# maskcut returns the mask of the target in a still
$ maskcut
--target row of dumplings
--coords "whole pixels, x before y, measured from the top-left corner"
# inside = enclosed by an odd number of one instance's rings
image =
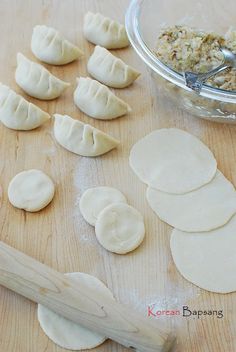
[[[74,92],[74,102],[82,111],[91,117],[99,119],[113,119],[131,111],[130,106],[114,94],[106,85],[116,88],[127,87],[139,76],[138,72],[110,53],[107,48],[121,48],[130,45],[125,31],[125,27],[117,22],[98,14],[89,12],[85,15],[84,24],[84,35],[91,43],[104,45],[105,48],[97,45],[88,61],[87,67],[88,71],[96,80],[86,77],[81,77],[77,79],[78,86]],[[117,140],[90,125],[85,124],[66,115],[55,114],[54,131],[55,138],[63,147],[75,153],[85,156],[95,156],[103,154],[114,148],[119,144]],[[29,95],[38,99],[49,100],[59,97],[70,84],[61,80],[52,74],[43,66],[26,58],[23,54],[17,53],[17,66],[15,74],[15,79],[18,85]],[[0,83],[0,120],[6,127],[18,130],[30,130],[36,128],[50,119],[50,115],[25,99],[6,86]],[[34,27],[31,43],[32,52],[40,60],[48,64],[63,65],[78,59],[83,56],[83,52],[77,47],[62,37],[60,33],[54,29],[43,25],[39,25]]]
[[[91,117],[99,119],[113,119],[123,115],[132,110],[129,105],[115,95],[108,87],[101,83],[88,77],[81,77],[76,79],[78,84],[74,94],[74,101],[77,107]],[[70,84],[61,80],[52,74],[45,68],[41,65],[30,60],[20,53],[17,53],[17,66],[15,74],[15,79],[18,85],[29,95],[35,98],[43,100],[51,100],[59,97]],[[104,74],[104,78],[100,77],[100,80],[107,81],[109,80],[110,85],[115,82],[117,84],[122,84],[130,82],[130,76],[127,72],[127,65],[124,64],[124,69],[121,77],[113,74],[113,77],[106,64],[104,66],[110,75],[110,80],[108,74]],[[94,54],[90,58],[88,64],[88,70],[91,75],[93,75],[94,67],[97,67],[98,63],[91,64],[91,62],[98,60],[96,52],[100,50],[105,50],[104,57],[108,52],[109,57],[116,58],[106,50],[100,47],[96,46]],[[122,72],[119,69],[119,74]],[[96,56],[94,60],[94,55]]]
[[[74,153],[84,156],[92,157],[101,155],[115,148],[119,143],[119,141],[105,133],[88,124],[86,124],[67,115],[54,114],[54,135],[58,143],[66,149]],[[31,130],[37,128],[45,122],[50,119],[50,115],[35,105],[29,102],[5,85],[0,84],[0,117],[1,121],[6,127],[17,130]]]
[[[58,31],[53,28],[48,27],[44,25],[39,25],[34,27],[31,43],[31,49],[35,56],[41,61],[53,65],[63,65],[71,62],[83,56],[83,52],[76,46],[62,37]],[[123,48],[129,45],[129,41],[125,29],[124,25],[120,24],[116,21],[97,13],[88,12],[85,16],[84,21],[83,32],[86,39],[92,43],[108,49],[116,49]]]

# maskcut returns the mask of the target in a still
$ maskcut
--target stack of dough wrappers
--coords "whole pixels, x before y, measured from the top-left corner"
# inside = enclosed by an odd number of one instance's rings
[[[221,293],[228,293],[236,290],[236,256],[235,252],[236,242],[236,194],[234,186],[217,168],[217,163],[211,151],[197,138],[182,130],[172,128],[156,130],[139,141],[132,147],[130,155],[130,166],[141,181],[148,185],[146,194],[148,203],[160,219],[174,227],[171,235],[170,244],[173,259],[180,273],[189,281],[200,287],[209,291]]]

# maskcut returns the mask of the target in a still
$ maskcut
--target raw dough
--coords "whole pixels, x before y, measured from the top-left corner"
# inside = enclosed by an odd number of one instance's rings
[[[234,216],[227,224],[220,228],[209,232],[190,233],[173,230],[170,243],[173,259],[177,268],[186,279],[196,285],[206,290],[219,293],[227,293],[236,291],[236,257],[235,253],[236,243],[236,216]]]
[[[34,129],[38,127],[50,119],[50,115],[42,110],[40,108],[24,99],[22,96],[17,94],[12,90],[8,87],[0,83],[0,120],[6,127],[17,130],[29,130]]]
[[[74,153],[84,156],[93,157],[98,156],[104,154],[118,146],[119,141],[99,130],[95,128],[90,125],[74,119],[67,115],[54,114],[55,119],[54,126],[54,136],[58,143],[68,150]]]
[[[50,100],[59,97],[70,84],[61,80],[55,76],[51,74],[48,70],[41,65],[30,60],[20,53],[17,53],[17,68],[15,74],[15,78],[18,85],[29,95],[36,98],[44,100]]]
[[[124,203],[113,203],[102,210],[98,216],[97,223],[96,221],[95,228],[96,236],[100,244],[106,249],[112,252],[119,254],[124,254],[129,252],[137,248],[142,242],[144,238],[145,232],[143,217],[137,210],[130,206]]]
[[[149,134],[137,142],[132,148],[130,154],[130,166],[140,179],[140,180],[154,188],[158,189],[165,192],[179,194],[189,192],[198,188],[211,181],[216,172],[217,164],[212,152],[199,140],[194,136],[180,129],[171,128],[157,130]]]
[[[59,32],[53,28],[42,25],[36,25],[33,30],[31,42],[31,49],[35,56],[40,60],[46,63],[54,65],[63,65],[71,62],[83,56],[83,52],[76,46],[67,40],[63,38]]]
[[[236,212],[236,192],[232,184],[226,179],[222,173],[218,170],[213,180],[204,186],[194,191],[180,195],[165,193],[149,187],[147,190],[147,199],[151,207],[159,217],[161,219],[174,227],[183,231],[195,232],[202,231],[209,231],[224,225]]]
[[[106,337],[99,334],[91,331],[86,328],[67,319],[57,314],[45,307],[39,304],[38,307],[38,319],[41,327],[46,335],[55,343],[63,348],[72,350],[76,350],[91,349],[96,347],[103,343],[106,339]],[[113,298],[111,291],[99,280],[95,277],[84,273],[76,272],[78,273],[71,273],[65,274],[73,279],[79,285],[84,282],[92,288],[94,288],[103,295],[108,298]]]
[[[11,181],[8,188],[8,198],[12,205],[18,208],[23,209],[30,212],[35,212],[41,210],[49,204],[53,198],[55,190],[54,184],[50,178],[45,174],[41,171],[36,169],[29,169],[31,170],[24,171],[17,174]]]
[[[94,44],[99,45],[108,49],[115,49],[127,47],[129,45],[129,41],[126,33],[125,26],[113,20],[98,13],[95,14],[89,11],[84,18],[84,24],[83,29],[84,35],[86,39]]]
[[[137,71],[123,62],[123,61],[112,54],[106,49],[99,46],[96,46],[93,53],[88,60],[87,69],[90,75],[99,81],[103,83],[108,86],[115,88],[123,88],[128,86],[134,82],[141,74]]]
[[[98,119],[107,120],[116,118],[125,114],[131,111],[129,105],[119,98],[107,87],[99,82],[88,77],[85,78],[81,77],[77,80],[78,85],[74,93],[74,101],[78,108],[88,115],[94,118]]]
[[[122,203],[127,203],[125,196],[118,190],[111,187],[107,187],[96,187],[87,189],[83,194],[80,200],[80,205],[79,203],[81,213],[86,221],[94,227],[97,220],[99,214],[104,208],[113,203],[121,202]]]

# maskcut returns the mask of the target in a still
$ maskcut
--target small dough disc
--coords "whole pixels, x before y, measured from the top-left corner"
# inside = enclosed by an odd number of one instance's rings
[[[31,170],[24,171],[17,174],[11,181],[8,188],[8,197],[11,204],[16,207],[31,212],[35,212],[40,210],[47,206],[51,201],[54,195],[55,189],[54,183],[52,181],[46,174],[39,170],[35,169],[29,169]]]
[[[219,293],[227,293],[236,291],[236,257],[235,253],[236,243],[236,216],[234,216],[227,224],[220,228],[209,232],[190,233],[173,230],[170,243],[172,255],[174,261],[177,268],[184,278],[196,285],[206,290]]]
[[[119,254],[124,254],[129,252],[135,249],[140,245],[144,238],[145,232],[145,228],[144,224],[143,217],[137,210],[130,206],[124,203],[113,203],[102,210],[99,215],[96,223],[95,228],[96,236],[100,244],[106,249],[112,252]]]
[[[194,191],[180,195],[165,193],[149,187],[146,194],[148,202],[151,207],[158,216],[161,219],[172,226],[183,231],[195,232],[202,231],[208,231],[224,225],[236,212],[236,192],[232,184],[226,179],[222,173],[218,170],[213,180],[206,185]]]
[[[41,327],[45,334],[55,343],[63,348],[72,350],[76,350],[91,349],[96,347],[103,343],[106,339],[106,337],[92,331],[63,317],[43,306],[40,303],[38,306],[38,319]],[[71,273],[65,274],[72,278],[79,285],[84,282],[92,288],[94,288],[106,297],[113,298],[111,291],[97,278],[88,274],[77,272],[75,273]]]
[[[99,213],[107,206],[113,203],[120,202],[127,203],[125,196],[118,190],[114,188],[110,187],[93,187],[95,188],[90,188],[85,191],[82,196],[80,200],[80,205],[79,203],[81,213],[84,218],[90,225],[95,226]]]
[[[198,139],[194,136],[182,130],[171,128],[157,130],[149,134],[137,142],[132,148],[130,154],[130,166],[140,179],[140,180],[154,188],[158,189],[165,192],[177,194],[182,194],[196,189],[211,181],[216,172],[217,164],[212,152]]]

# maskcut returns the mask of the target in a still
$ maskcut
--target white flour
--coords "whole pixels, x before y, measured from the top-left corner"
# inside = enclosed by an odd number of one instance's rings
[[[112,278],[113,276],[117,282],[115,275],[118,273],[112,271],[113,265],[117,265],[117,261],[107,253],[104,256],[104,251],[97,242],[94,231],[94,227],[87,224],[80,213],[79,206],[79,201],[82,194],[87,188],[104,185],[104,181],[96,170],[101,169],[102,160],[99,158],[84,158],[80,158],[73,177],[76,194],[76,199],[73,214],[74,222],[79,231],[78,239],[81,245],[91,246],[102,260],[101,267],[96,265],[90,269],[90,274],[99,277],[105,275],[111,289],[114,283]],[[183,305],[187,305],[190,300],[194,299],[201,294],[201,290],[196,287],[194,287],[190,284],[186,283],[184,288],[168,279],[168,284],[166,288],[166,297],[161,296],[153,293],[154,288],[152,288],[151,294],[147,294],[144,299],[141,295],[141,293],[138,289],[128,288],[130,285],[123,287],[118,295],[121,302],[130,306],[130,308],[140,312],[144,316],[148,316],[148,307],[154,304],[156,309],[161,310],[182,310]],[[180,316],[169,317],[163,316],[153,318],[161,321],[162,324],[170,325],[175,328],[183,323],[183,318]],[[170,256],[169,249],[163,244],[163,252],[167,258],[166,263],[167,267],[169,264],[168,256]],[[150,256],[155,258],[155,248],[152,248],[149,253]],[[109,271],[103,272],[103,265],[107,266]],[[119,291],[115,283],[114,291]]]
[[[96,246],[98,245],[96,239],[94,231],[94,227],[87,224],[81,214],[79,208],[79,204],[80,198],[84,191],[88,188],[98,186],[100,185],[100,183],[95,170],[96,170],[98,166],[97,164],[102,162],[95,158],[91,158],[81,157],[75,170],[74,175],[74,184],[76,192],[76,197],[75,206],[73,210],[73,216],[75,223],[79,230],[79,234],[78,238],[80,242],[87,245]]]

